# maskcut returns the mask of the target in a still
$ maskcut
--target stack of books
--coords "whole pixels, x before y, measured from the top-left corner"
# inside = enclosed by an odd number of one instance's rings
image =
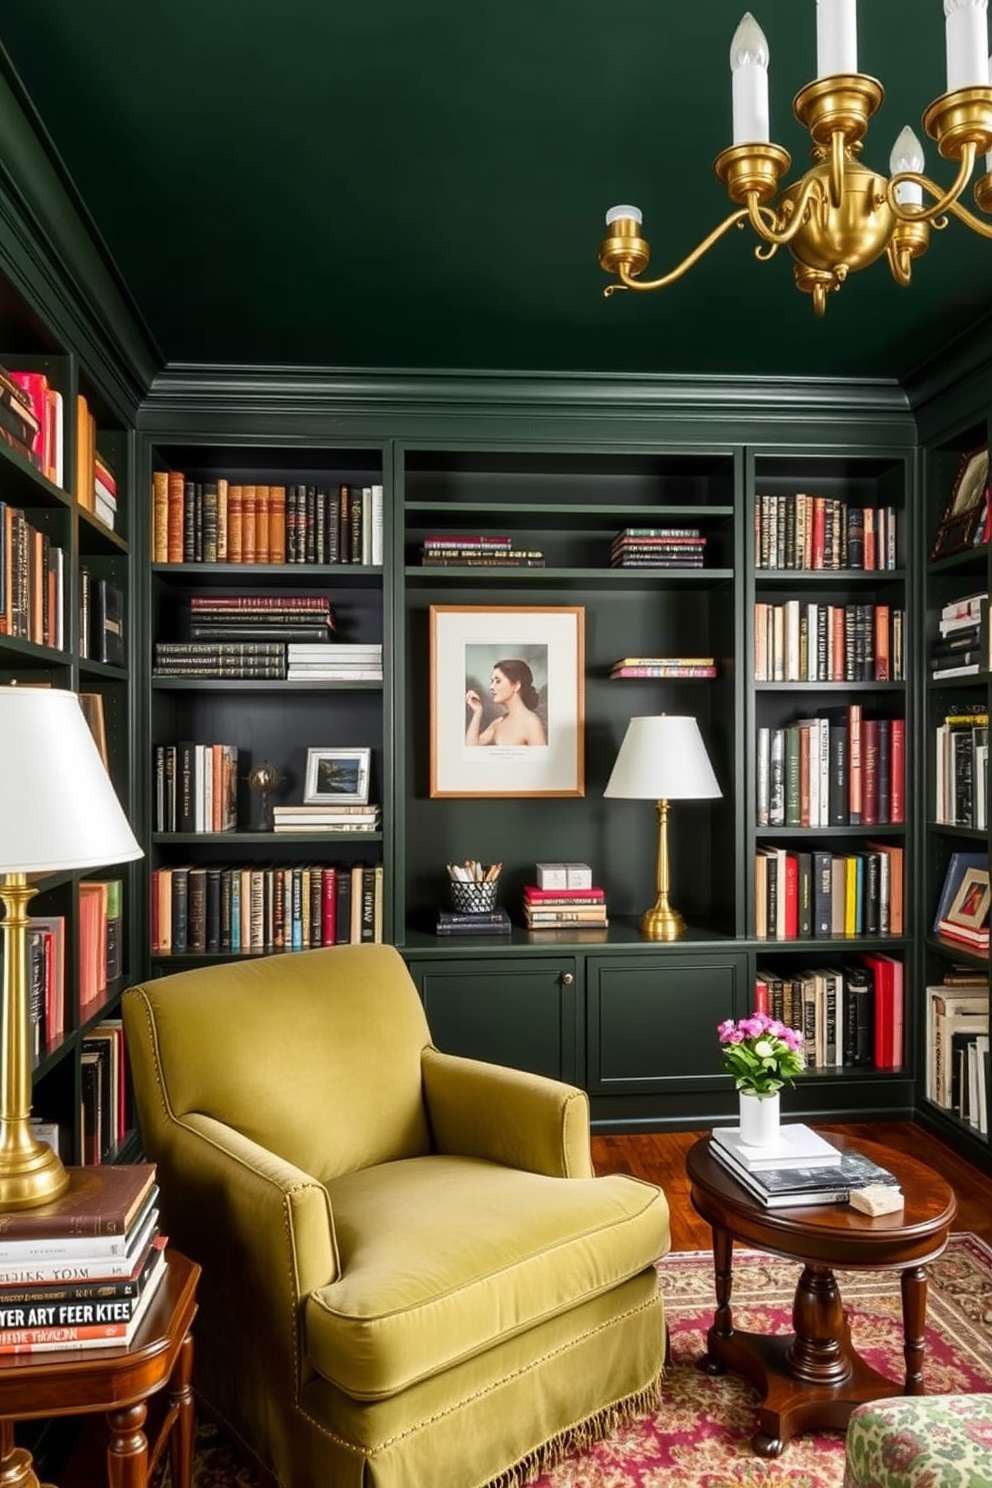
[[[620,659],[611,665],[610,679],[633,678],[711,678],[717,675],[715,658],[711,656],[629,656]]]
[[[344,832],[365,833],[376,832],[381,829],[381,806],[377,804],[359,805],[336,805],[332,803],[316,804],[295,804],[273,805],[272,810],[274,831],[278,833],[307,832]]]
[[[286,680],[288,644],[328,643],[336,625],[328,596],[316,594],[251,595],[243,594],[193,595],[190,600],[189,640],[155,642],[154,675],[272,680]]]
[[[294,682],[344,681],[348,682],[383,681],[383,648],[381,643],[333,643],[329,632],[324,642],[302,642],[290,641],[287,646],[287,681]]]
[[[422,542],[420,557],[422,566],[545,567],[544,552],[538,549],[516,547],[511,537],[491,534],[440,534],[426,537]]]
[[[930,647],[931,677],[937,680],[975,674],[989,668],[988,594],[983,592],[953,600],[942,608],[938,624],[938,638]]]
[[[69,1167],[69,1188],[59,1199],[38,1208],[5,1213],[0,1244],[0,1356],[68,1349],[129,1346],[166,1272],[166,1242],[158,1227],[158,1191],[153,1164]]]
[[[491,911],[467,912],[438,910],[435,932],[438,936],[455,935],[507,935],[511,933],[512,925],[507,911],[500,906],[496,906]]]
[[[620,531],[612,540],[610,555],[611,566],[622,568],[700,568],[704,566],[706,541],[699,528],[689,527],[629,527]]]
[[[790,1123],[780,1127],[780,1141],[773,1147],[753,1147],[742,1142],[739,1127],[715,1128],[712,1133],[710,1152],[757,1201],[767,1208],[782,1208],[806,1205],[849,1202],[852,1190],[875,1184],[898,1187],[898,1181],[893,1174],[860,1152],[840,1149],[803,1123]]]
[[[581,888],[542,888],[528,884],[523,890],[523,914],[526,927],[532,931],[549,931],[563,928],[594,927],[605,927],[609,924],[605,892],[601,887],[593,886]]]

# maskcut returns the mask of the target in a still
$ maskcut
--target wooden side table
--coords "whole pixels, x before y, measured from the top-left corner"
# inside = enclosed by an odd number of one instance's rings
[[[913,1158],[872,1143],[831,1136],[837,1145],[858,1148],[895,1175],[904,1193],[905,1209],[872,1218],[846,1205],[826,1204],[774,1209],[763,1207],[711,1153],[709,1136],[696,1142],[687,1155],[691,1203],[712,1228],[717,1307],[701,1366],[712,1374],[732,1370],[743,1374],[762,1394],[758,1429],[751,1441],[756,1454],[777,1457],[793,1434],[813,1429],[843,1429],[857,1404],[897,1394],[924,1394],[923,1370],[928,1264],[944,1250],[957,1206],[953,1191],[940,1175]],[[834,1270],[894,1270],[900,1274],[904,1337],[905,1376],[901,1385],[871,1368],[854,1349]],[[802,1263],[793,1306],[793,1333],[772,1338],[734,1328],[731,1304],[734,1241]]]
[[[108,1421],[107,1480],[110,1488],[145,1488],[150,1472],[168,1441],[173,1488],[190,1488],[192,1476],[194,1412],[191,1382],[193,1361],[192,1325],[196,1312],[195,1292],[201,1268],[177,1251],[169,1250],[165,1275],[131,1346],[57,1351],[0,1357],[0,1484],[5,1488],[41,1488],[29,1451],[14,1445],[15,1421],[105,1412]],[[151,1451],[144,1431],[148,1398],[167,1386],[170,1403]]]

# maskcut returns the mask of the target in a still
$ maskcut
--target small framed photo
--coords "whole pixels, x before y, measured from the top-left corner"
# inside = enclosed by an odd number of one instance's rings
[[[950,494],[938,521],[937,530],[930,556],[932,560],[949,556],[975,546],[982,541],[989,486],[989,448],[984,446],[962,455]]]
[[[309,748],[307,752],[304,804],[320,804],[329,803],[353,805],[368,805],[371,749],[367,747],[355,748]]]
[[[988,914],[991,898],[989,870],[985,868],[971,867],[966,870],[953,901],[946,914],[947,922],[974,931],[983,928]]]
[[[579,606],[543,607],[508,607],[438,605],[430,606],[430,797],[565,797],[584,796],[584,609]]]

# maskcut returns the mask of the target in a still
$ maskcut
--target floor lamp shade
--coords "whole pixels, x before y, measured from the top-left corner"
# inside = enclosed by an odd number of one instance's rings
[[[4,908],[3,1020],[0,1035],[0,1211],[33,1208],[56,1200],[68,1185],[68,1176],[54,1150],[34,1137],[30,1125],[32,1084],[27,933],[30,922],[27,907],[36,890],[26,875],[113,865],[140,857],[141,851],[118,800],[75,693],[57,689],[0,687],[0,899]]]
[[[639,923],[641,931],[650,939],[673,940],[685,933],[686,925],[682,915],[669,904],[669,864],[667,834],[669,800],[718,798],[722,795],[695,718],[687,716],[662,715],[631,718],[605,792],[605,797],[653,800],[657,803],[658,835],[656,883],[657,897],[654,906],[645,912]]]

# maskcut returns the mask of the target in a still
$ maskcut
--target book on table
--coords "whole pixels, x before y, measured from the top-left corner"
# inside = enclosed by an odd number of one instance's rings
[[[848,1202],[852,1190],[874,1184],[898,1187],[898,1181],[893,1174],[863,1154],[849,1149],[836,1152],[836,1163],[830,1166],[788,1166],[775,1169],[748,1171],[723,1146],[711,1142],[711,1153],[727,1170],[759,1203],[768,1208],[795,1207],[805,1205]]]
[[[839,1149],[804,1123],[787,1123],[780,1126],[778,1140],[769,1146],[756,1147],[742,1141],[739,1127],[714,1128],[712,1132],[713,1141],[737,1160],[739,1164],[749,1171],[802,1167],[836,1166]]]

